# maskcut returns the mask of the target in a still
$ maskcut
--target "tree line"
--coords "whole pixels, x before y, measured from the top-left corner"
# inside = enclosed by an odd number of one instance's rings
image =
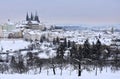
[[[62,39],[62,42],[58,37],[53,39],[53,44],[56,48],[56,56],[51,58],[45,59],[43,59],[38,56],[39,52],[33,53],[29,51],[28,51],[26,55],[24,57],[19,51],[16,56],[12,56],[8,63],[0,63],[0,72],[3,73],[9,72],[10,73],[29,73],[30,70],[35,70],[35,73],[41,73],[42,69],[43,68],[45,67],[47,69],[52,69],[54,75],[56,75],[56,68],[59,68],[60,70],[60,75],[62,75],[63,70],[66,65],[75,66],[78,71],[78,76],[81,76],[82,69],[82,65],[85,64],[92,64],[96,63],[100,64],[104,62],[108,62],[109,58],[113,57],[113,62],[111,62],[109,63],[120,65],[119,60],[119,56],[120,52],[119,49],[115,50],[113,50],[109,47],[111,46],[102,45],[100,40],[98,38],[97,42],[92,44],[92,46],[89,42],[89,39],[86,39],[84,42],[84,44],[78,44],[73,41],[67,40],[66,38]],[[39,42],[42,43],[45,41],[43,40]],[[35,48],[31,48],[32,51]],[[46,73],[49,74],[49,72]],[[35,46],[37,46],[36,44]]]

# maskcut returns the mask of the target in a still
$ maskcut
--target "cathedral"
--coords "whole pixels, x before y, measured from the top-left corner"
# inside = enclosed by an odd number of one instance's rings
[[[26,15],[26,20],[24,24],[26,29],[39,30],[44,30],[45,26],[44,24],[40,23],[39,16],[38,18],[37,11],[34,16],[31,12],[31,16],[29,16],[28,12]]]
[[[35,17],[31,12],[31,16],[29,18],[28,12],[26,16],[26,21],[32,22],[30,21],[35,21],[39,23],[40,23],[39,17],[38,16],[36,11]]]

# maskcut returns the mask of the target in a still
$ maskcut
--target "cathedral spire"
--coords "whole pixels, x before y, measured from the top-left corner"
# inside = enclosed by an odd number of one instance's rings
[[[37,11],[35,14],[35,21],[40,22],[39,19],[38,14],[37,16]]]
[[[35,14],[35,21],[37,21],[37,11]]]
[[[34,20],[32,12],[31,13],[31,20]]]
[[[29,18],[28,13],[27,11],[26,20],[27,21],[29,21]]]

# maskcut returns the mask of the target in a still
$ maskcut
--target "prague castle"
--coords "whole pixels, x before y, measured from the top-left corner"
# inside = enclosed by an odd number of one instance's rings
[[[45,26],[45,25],[41,23],[37,14],[37,13],[36,11],[35,16],[31,13],[31,16],[29,16],[28,12],[26,15],[26,20],[23,24],[25,29],[39,30],[44,30]]]

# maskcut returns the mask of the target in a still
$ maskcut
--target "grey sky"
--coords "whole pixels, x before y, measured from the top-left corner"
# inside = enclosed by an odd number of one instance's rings
[[[54,24],[79,24],[84,23],[89,24],[87,23],[94,24],[108,23],[111,24],[116,23],[120,23],[120,0],[0,0],[0,22],[4,22],[8,20],[6,19],[11,19],[11,21],[19,21],[24,20],[27,12],[29,12],[29,15],[32,11],[34,14],[36,10],[37,11],[40,18],[42,22]]]

